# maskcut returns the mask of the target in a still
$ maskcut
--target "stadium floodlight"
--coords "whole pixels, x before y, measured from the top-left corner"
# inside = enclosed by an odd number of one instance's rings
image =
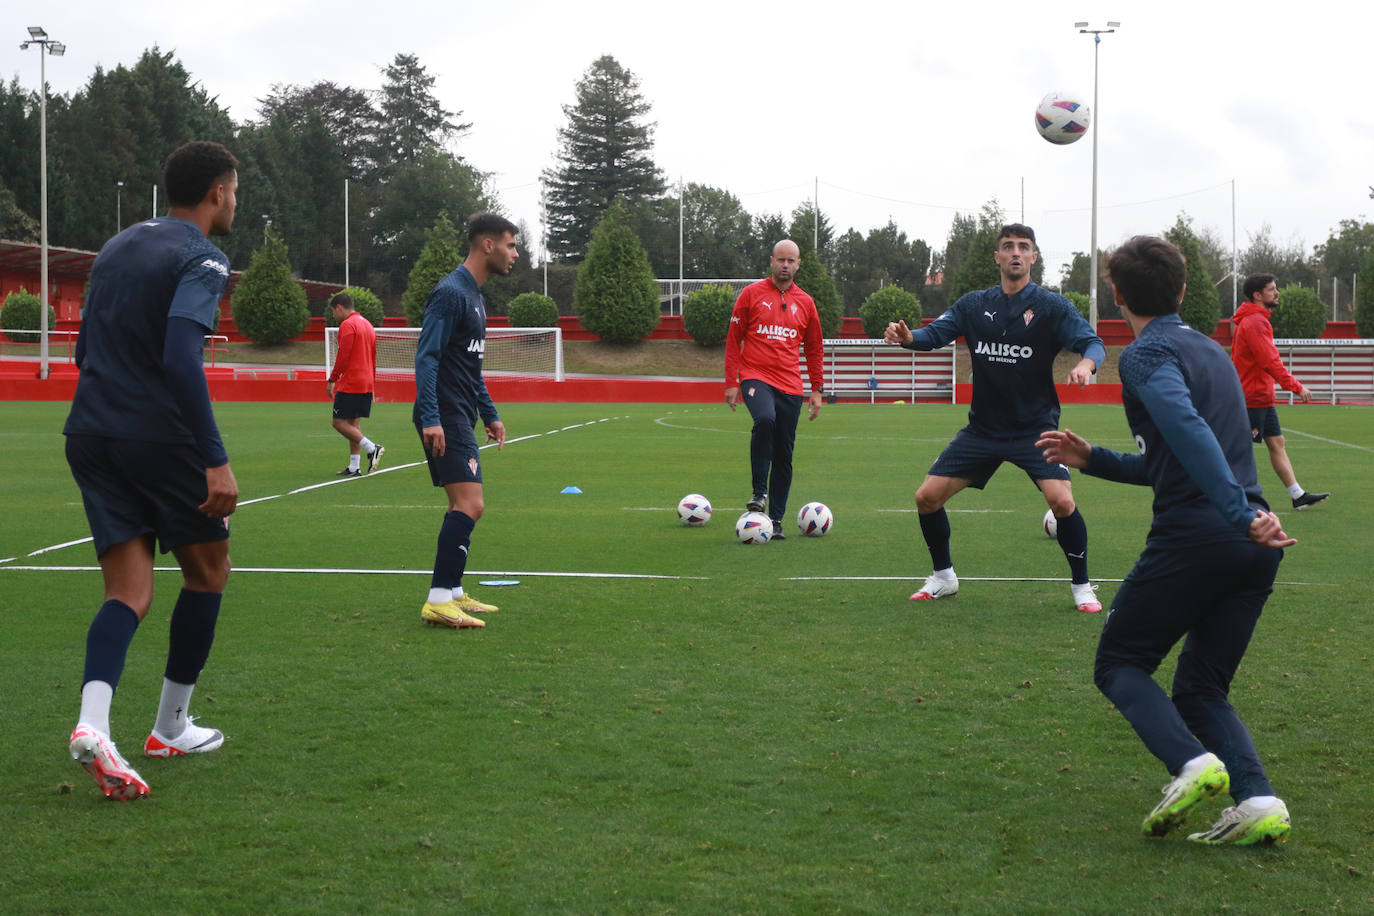
[[[40,63],[40,283],[41,287],[40,304],[40,361],[39,378],[45,380],[49,377],[49,331],[48,320],[49,298],[48,265],[47,172],[46,137],[46,57],[50,55],[62,56],[66,49],[63,43],[50,39],[43,27],[27,27],[31,38],[21,44],[21,51],[35,44],[39,47]]]
[[[1098,52],[1102,35],[1112,33],[1121,26],[1119,21],[1108,21],[1105,28],[1097,29],[1090,28],[1088,21],[1073,23],[1080,33],[1093,35],[1094,45],[1094,76],[1092,109],[1093,123],[1090,259],[1089,323],[1096,332],[1098,320],[1098,249],[1097,236],[1098,214],[1098,137],[1101,131],[1101,118],[1098,95]]]

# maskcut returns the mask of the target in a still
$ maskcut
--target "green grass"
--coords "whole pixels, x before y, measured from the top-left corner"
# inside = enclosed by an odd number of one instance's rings
[[[153,793],[139,804],[108,803],[64,751],[77,709],[85,631],[101,597],[98,571],[16,571],[15,565],[93,566],[89,543],[27,556],[89,533],[62,455],[63,405],[1,403],[0,551],[0,664],[7,790],[0,806],[0,910],[9,913],[143,912],[1022,913],[1369,912],[1374,854],[1366,809],[1371,722],[1365,693],[1374,629],[1363,574],[1373,498],[1374,415],[1361,408],[1281,408],[1291,455],[1304,483],[1336,493],[1325,506],[1283,518],[1296,538],[1232,694],[1295,821],[1291,842],[1275,849],[1210,849],[1138,835],[1167,775],[1090,682],[1099,619],[1072,610],[1061,552],[1039,531],[1044,501],[1019,472],[1004,467],[985,492],[968,491],[951,503],[959,597],[927,605],[905,600],[930,567],[911,508],[928,463],[963,422],[963,408],[836,405],[800,429],[791,511],[812,498],[829,503],[837,518],[830,536],[743,548],[731,530],[747,491],[747,415],[718,406],[505,405],[512,444],[483,452],[487,510],[475,533],[469,570],[520,573],[518,588],[477,590],[502,606],[483,632],[427,630],[418,621],[442,506],[422,466],[407,406],[382,405],[364,429],[388,447],[386,473],[285,496],[342,468],[345,451],[320,405],[222,404],[216,408],[244,500],[276,495],[234,515],[234,566],[214,650],[192,710],[229,736],[223,749],[203,758],[137,762]],[[1076,477],[1104,605],[1138,554],[1149,518],[1149,491]],[[162,572],[154,607],[135,640],[114,707],[114,736],[132,759],[153,718],[178,575]],[[1064,422],[1095,441],[1126,449],[1130,438],[1119,407],[1067,407]],[[706,529],[681,528],[671,509],[687,491],[706,493],[718,511]],[[559,578],[535,572],[642,574],[680,578]],[[1259,450],[1266,491],[1283,494]],[[257,572],[260,568],[383,572]]]

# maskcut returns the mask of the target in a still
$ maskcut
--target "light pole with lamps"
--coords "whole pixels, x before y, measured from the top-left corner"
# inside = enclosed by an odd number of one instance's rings
[[[122,191],[125,186],[125,182],[121,180],[116,182],[117,200],[117,218],[116,235],[122,230]]]
[[[48,270],[47,188],[46,165],[46,59],[47,55],[62,56],[66,49],[64,44],[49,38],[43,27],[27,27],[31,38],[20,45],[21,50],[38,44],[40,57],[40,283],[41,287],[40,304],[40,379],[48,379],[48,320],[49,298]]]
[[[1098,51],[1102,34],[1110,34],[1120,27],[1120,22],[1108,21],[1103,29],[1090,29],[1087,21],[1074,23],[1081,33],[1094,35],[1094,87],[1092,108],[1094,125],[1093,130],[1091,210],[1089,321],[1095,332],[1098,321],[1098,252],[1097,233],[1098,211],[1098,138],[1101,128],[1098,101]]]

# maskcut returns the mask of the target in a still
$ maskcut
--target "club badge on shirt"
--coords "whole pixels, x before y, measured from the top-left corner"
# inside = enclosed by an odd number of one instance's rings
[[[1024,322],[1028,326],[1035,316],[1033,309],[1026,309],[1023,315]]]

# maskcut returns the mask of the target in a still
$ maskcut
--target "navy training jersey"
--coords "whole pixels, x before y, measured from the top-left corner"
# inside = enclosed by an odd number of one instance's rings
[[[195,437],[183,417],[162,364],[169,317],[191,319],[210,333],[229,274],[229,260],[192,222],[170,217],[159,217],[134,224],[105,243],[92,266],[89,292],[83,309],[78,348],[80,377],[63,433],[170,443],[195,443]]]
[[[1099,368],[1106,356],[1105,346],[1069,300],[1032,282],[1010,297],[998,286],[965,294],[929,325],[913,332],[912,350],[935,350],[962,336],[967,343],[973,363],[973,388],[968,425],[987,435],[1014,438],[1059,427],[1060,406],[1053,374],[1053,362],[1061,350],[1069,350],[1092,359]]]
[[[1176,314],[1154,318],[1120,355],[1123,406],[1144,467],[1144,476],[1154,491],[1154,519],[1147,542],[1162,546],[1180,546],[1244,538],[1257,508],[1267,508],[1258,481],[1244,392],[1230,357],[1214,340],[1183,324]]]
[[[480,418],[485,424],[499,420],[482,376],[485,342],[486,320],[484,298],[470,271],[461,265],[438,283],[427,299],[415,360],[417,393],[412,420],[421,427],[440,426],[445,422],[472,429]]]

